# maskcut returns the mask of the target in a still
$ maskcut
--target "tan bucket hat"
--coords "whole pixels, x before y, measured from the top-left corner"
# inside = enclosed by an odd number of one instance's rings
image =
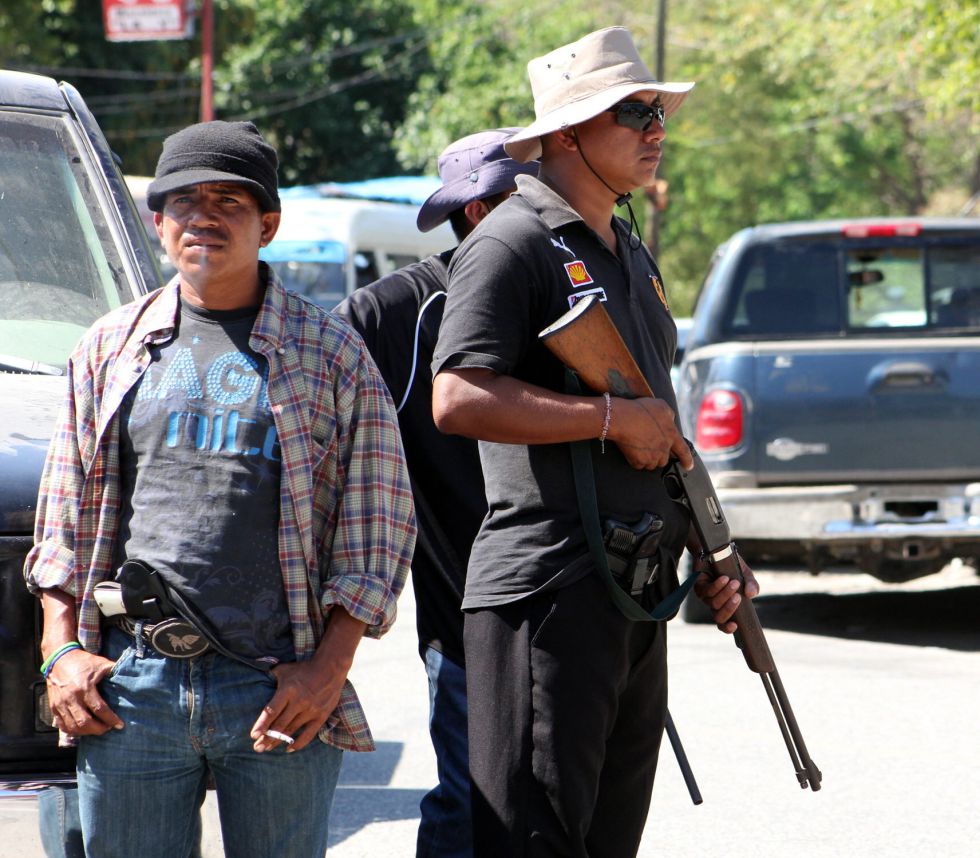
[[[609,27],[591,33],[574,42],[530,61],[527,68],[534,101],[536,120],[505,143],[505,150],[515,161],[524,162],[540,157],[542,135],[584,122],[631,94],[642,91],[659,92],[667,117],[677,110],[694,86],[695,82],[658,82],[639,55],[629,31],[624,27]]]

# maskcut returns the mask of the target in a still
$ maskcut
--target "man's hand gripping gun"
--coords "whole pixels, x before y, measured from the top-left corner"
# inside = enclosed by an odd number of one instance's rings
[[[744,582],[739,555],[730,537],[730,530],[707,470],[693,446],[689,443],[694,461],[693,470],[685,471],[675,459],[665,469],[664,482],[672,499],[688,508],[707,564],[705,571],[712,579],[722,576],[738,581],[741,590]],[[750,670],[759,674],[774,712],[801,787],[820,790],[822,775],[810,757],[776,667],[754,605],[750,599],[743,597],[732,618],[736,623],[735,642],[740,649]]]
[[[575,304],[572,309],[538,335],[543,343],[591,389],[626,398],[652,397],[653,393],[597,296],[590,295]],[[724,575],[743,584],[741,563],[731,538],[729,528],[705,466],[691,444],[695,468],[685,472],[675,460],[665,469],[664,478],[670,497],[688,508],[707,563],[706,573],[713,578]],[[735,639],[750,669],[760,675],[788,750],[801,788],[820,789],[822,774],[810,758],[771,654],[754,606],[750,599],[743,598],[733,617],[738,626]]]

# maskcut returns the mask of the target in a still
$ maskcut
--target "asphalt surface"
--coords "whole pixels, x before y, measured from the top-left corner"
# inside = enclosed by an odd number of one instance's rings
[[[901,586],[883,585],[862,574],[809,575],[762,572],[763,596],[756,602],[775,659],[811,756],[825,775],[820,792],[800,789],[760,680],[747,669],[732,641],[713,628],[670,623],[671,708],[705,801],[693,807],[666,741],[640,856],[755,858],[886,858],[974,858],[980,829],[980,736],[976,714],[980,704],[980,582],[972,569],[955,565],[934,576]],[[351,676],[365,705],[379,749],[373,754],[347,755],[332,814],[330,858],[413,856],[420,799],[435,780],[435,765],[428,739],[425,677],[414,639],[414,606],[409,587],[400,605],[401,617],[385,640],[363,642]],[[42,857],[33,802],[0,804],[0,858]],[[205,810],[205,858],[223,855],[211,795]]]

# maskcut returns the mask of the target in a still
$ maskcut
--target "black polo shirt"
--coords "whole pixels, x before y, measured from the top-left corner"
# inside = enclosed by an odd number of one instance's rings
[[[644,247],[630,245],[628,225],[616,217],[617,256],[561,197],[534,177],[519,176],[518,192],[492,212],[458,249],[450,266],[449,296],[431,369],[484,368],[556,391],[564,391],[564,366],[538,341],[538,333],[570,309],[570,297],[598,289],[612,318],[654,393],[677,411],[669,373],[676,345],[676,327],[671,317],[658,268]],[[463,608],[476,608],[513,601],[545,586],[566,567],[589,552],[579,515],[568,444],[513,445],[479,442],[489,510],[471,552]],[[688,535],[688,515],[666,495],[660,472],[633,470],[614,443],[606,443],[604,455],[595,441],[593,451],[600,516],[636,522],[646,510],[665,519],[665,540],[678,556]],[[575,577],[558,576],[561,583],[570,583]]]
[[[448,266],[452,250],[403,268],[355,292],[335,308],[361,334],[382,375],[397,408],[400,430],[415,499],[418,535],[412,567],[420,648],[433,647],[458,664],[464,664],[462,635],[463,617],[460,609],[470,548],[487,509],[477,445],[472,439],[440,433],[432,419],[432,379],[430,366],[445,305]]]

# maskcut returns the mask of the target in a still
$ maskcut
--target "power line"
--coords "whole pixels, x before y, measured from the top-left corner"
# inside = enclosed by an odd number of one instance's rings
[[[366,39],[355,44],[284,60],[268,65],[267,70],[271,75],[318,63],[326,63],[365,53],[374,49],[403,44],[421,36],[421,41],[396,58],[410,57],[426,47],[437,34],[465,22],[474,13],[464,12],[438,29],[417,28],[389,36]],[[186,73],[162,73],[26,64],[9,68],[57,77],[83,77],[124,81],[159,82],[200,81],[200,72]],[[309,92],[299,88],[253,93],[253,98],[258,102],[274,100],[281,103],[276,106],[237,118],[261,118],[285,112],[322,99],[345,88],[389,76],[379,72],[359,74],[350,80]],[[122,93],[86,98],[88,105],[101,117],[128,112],[133,106],[153,102],[162,107],[168,104],[178,105],[189,97],[198,95],[198,89],[182,89],[159,92]],[[108,137],[132,139],[171,133],[175,128],[159,128],[130,132],[103,129]],[[282,104],[282,100],[294,96],[293,100]]]
[[[772,136],[782,134],[790,134],[813,129],[827,125],[851,122],[855,123],[873,116],[891,113],[899,113],[922,107],[924,102],[921,98],[875,106],[863,111],[854,111],[813,118],[799,122],[776,125],[762,125],[757,127],[755,133],[761,136]],[[732,143],[732,136],[726,136],[695,141],[686,141],[683,145],[693,149],[708,148]]]
[[[55,77],[64,76],[119,80],[144,81],[160,81],[201,80],[201,71],[180,73],[156,72],[144,72],[116,69],[23,64],[6,66],[11,70],[28,72]],[[391,36],[373,38],[347,46],[309,54],[303,54],[296,58],[283,60],[270,64],[268,68],[271,73],[308,66],[318,62],[327,62],[352,56],[380,47],[386,47],[408,41],[420,35],[424,37],[432,34],[421,27]],[[462,13],[456,23],[461,23],[468,13]]]
[[[26,64],[7,66],[11,70],[40,74],[52,77],[79,77],[124,80],[153,81],[167,81],[200,80],[200,72],[192,72],[184,73],[144,72],[76,67],[37,65]]]
[[[290,102],[258,110],[223,117],[230,121],[263,119],[305,106],[347,89],[388,78],[393,75],[389,64],[386,68],[369,70],[351,77],[299,95]],[[102,128],[104,132],[110,139],[143,139],[164,137],[184,126],[169,127],[135,130]],[[411,48],[400,53],[397,58],[401,60],[419,52],[427,46],[428,42],[424,40]]]
[[[93,112],[98,112],[99,116],[128,112],[135,106],[151,102],[166,103],[172,101],[177,101],[192,97],[196,99],[200,93],[199,87],[173,90],[142,92],[127,94],[118,94],[87,97],[85,102]]]

